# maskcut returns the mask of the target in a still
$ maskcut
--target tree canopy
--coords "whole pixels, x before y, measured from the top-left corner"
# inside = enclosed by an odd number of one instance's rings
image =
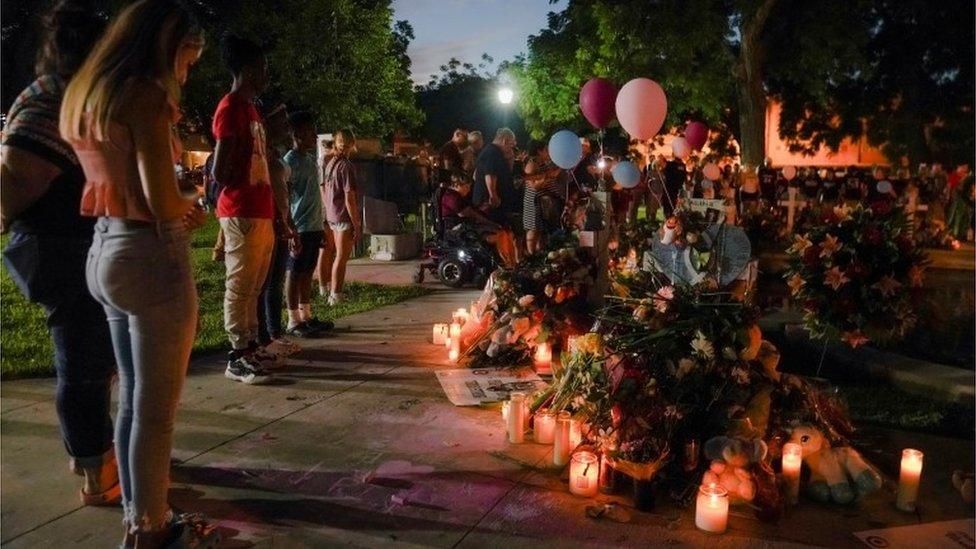
[[[272,77],[266,98],[287,102],[289,106],[307,108],[315,112],[323,129],[350,126],[363,135],[385,137],[402,128],[411,129],[421,123],[422,114],[416,106],[406,48],[414,34],[408,22],[393,20],[392,0],[193,0],[189,4],[197,13],[207,32],[207,46],[199,63],[191,72],[183,98],[184,121],[191,128],[209,128],[210,118],[221,96],[230,88],[230,77],[220,61],[219,42],[224,33],[235,32],[251,38],[268,48],[269,67]],[[8,106],[20,89],[27,84],[22,74],[30,75],[33,58],[30,53],[11,60],[6,51],[13,49],[33,51],[31,34],[36,32],[35,21],[51,2],[28,0],[31,9],[7,7],[20,2],[4,2],[3,44],[4,52],[4,107]],[[91,0],[92,7],[114,13],[129,2],[117,0]],[[16,76],[20,81],[8,87],[8,76]]]
[[[464,63],[455,58],[440,67],[440,73],[432,76],[427,84],[416,88],[419,106],[427,116],[417,135],[438,145],[449,139],[454,129],[459,127],[483,132],[486,140],[490,140],[499,127],[508,126],[523,140],[525,133],[523,123],[514,105],[501,105],[496,97],[500,82],[500,75],[506,72],[509,65],[503,62],[495,72],[488,69],[494,60],[485,53],[479,64]]]
[[[666,125],[679,126],[694,119],[733,133],[741,144],[743,161],[755,165],[762,159],[766,101],[776,100],[784,104],[779,132],[795,150],[809,151],[821,145],[836,148],[844,138],[865,136],[893,159],[905,156],[912,160],[969,161],[973,150],[973,3],[968,0],[950,0],[934,3],[918,0],[731,0],[570,0],[565,9],[550,15],[547,27],[529,39],[529,55],[513,68],[519,87],[521,111],[531,134],[541,137],[559,126],[585,126],[577,107],[578,89],[589,77],[604,76],[620,84],[642,75],[658,80],[668,94],[669,110]]]

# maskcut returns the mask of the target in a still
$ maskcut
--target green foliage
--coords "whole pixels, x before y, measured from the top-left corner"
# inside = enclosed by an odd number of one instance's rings
[[[343,126],[353,127],[362,136],[389,137],[396,129],[411,129],[421,123],[422,115],[416,106],[411,87],[406,47],[414,33],[408,22],[393,22],[391,1],[365,2],[353,0],[203,0],[198,3],[208,31],[208,45],[197,67],[191,73],[184,98],[184,111],[189,125],[209,128],[210,118],[219,99],[229,89],[230,77],[220,60],[219,39],[229,31],[253,38],[270,50],[268,56],[272,84],[266,95],[286,102],[291,106],[306,108],[316,113],[321,130],[330,131]]]
[[[4,328],[0,334],[0,378],[11,379],[53,375],[52,362],[53,352],[42,309],[28,302],[20,293],[5,269],[0,269],[0,314]],[[199,324],[193,350],[195,356],[227,350],[228,345],[223,323],[224,265],[210,260],[211,251],[219,225],[213,218],[194,234],[191,246],[191,257],[199,298]],[[318,317],[332,320],[423,295],[427,291],[417,286],[391,286],[354,282],[348,282],[344,290],[349,299],[336,307],[327,307],[322,296],[316,296],[313,306]]]
[[[507,64],[502,64],[496,74],[488,69],[494,60],[484,53],[478,66],[452,58],[440,68],[439,74],[431,75],[427,84],[416,88],[418,105],[426,117],[424,124],[419,128],[418,135],[438,146],[447,141],[457,127],[482,131],[486,141],[490,141],[498,127],[509,126],[521,140],[525,134],[522,121],[513,105],[501,105],[497,99],[497,92],[502,80],[507,77]]]
[[[563,11],[550,15],[548,27],[529,39],[529,54],[511,70],[518,83],[521,113],[532,136],[541,138],[560,127],[587,128],[577,108],[579,87],[593,76],[605,76],[620,85],[638,75],[658,80],[667,93],[669,111],[665,129],[697,118],[722,131],[722,142],[730,131],[745,149],[750,135],[744,131],[739,99],[757,92],[784,104],[779,132],[796,151],[806,152],[823,145],[836,149],[845,137],[866,135],[872,143],[881,146],[890,159],[906,156],[912,161],[972,162],[974,146],[973,93],[974,64],[973,3],[968,0],[951,0],[935,3],[920,0],[764,0],[571,0]],[[758,28],[756,48],[745,51],[742,38],[751,28]],[[761,87],[752,90],[745,78],[750,70],[761,80]],[[759,17],[768,7],[768,18]]]
[[[394,21],[391,0],[195,0],[187,3],[196,13],[206,31],[207,46],[197,66],[191,71],[182,102],[184,114],[181,130],[208,132],[212,115],[219,100],[229,89],[231,79],[220,58],[220,40],[228,31],[252,38],[270,50],[268,58],[272,79],[266,98],[314,111],[323,132],[349,125],[363,136],[388,137],[397,129],[411,130],[421,123],[423,115],[417,108],[410,78],[410,67],[406,49],[413,36],[412,27],[405,21]],[[26,0],[22,2],[6,2],[3,6],[3,101],[4,109],[30,80],[36,46],[37,20],[52,2],[48,0]],[[113,15],[130,2],[123,0],[87,0],[92,9]]]

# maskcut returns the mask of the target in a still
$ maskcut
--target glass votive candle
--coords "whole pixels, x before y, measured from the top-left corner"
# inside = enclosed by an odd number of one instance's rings
[[[588,451],[580,451],[573,454],[570,467],[569,481],[570,485],[570,492],[576,495],[587,497],[596,497],[599,487],[599,464],[597,456],[593,453]]]
[[[554,436],[553,464],[557,466],[564,466],[568,461],[571,453],[570,440],[570,428],[571,416],[569,412],[563,411],[558,414],[556,421]]]
[[[525,393],[516,392],[511,394],[507,421],[508,427],[509,443],[524,443],[525,422],[527,408],[525,404]]]
[[[438,323],[433,325],[432,334],[432,343],[435,345],[443,345],[449,333],[449,328],[447,324],[442,323]]]
[[[534,436],[535,442],[542,444],[553,444],[555,435],[555,430],[556,416],[547,408],[541,408],[536,413],[534,417]]]
[[[788,501],[792,504],[796,504],[798,500],[801,467],[802,465],[802,449],[800,445],[796,443],[787,443],[783,446],[781,463],[784,482]]]
[[[534,356],[534,363],[537,371],[547,371],[551,370],[552,352],[548,343],[544,342],[538,345]]]
[[[919,487],[924,455],[921,451],[914,449],[904,449],[902,455],[898,489],[897,493],[896,506],[899,510],[910,512],[915,511]]]
[[[705,532],[717,534],[725,533],[727,527],[729,504],[728,491],[712,482],[711,484],[700,486],[696,504],[696,513],[695,524],[697,528]]]

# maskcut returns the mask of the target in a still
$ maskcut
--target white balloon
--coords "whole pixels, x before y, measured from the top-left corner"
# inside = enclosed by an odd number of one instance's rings
[[[691,147],[689,143],[682,137],[676,137],[672,142],[672,147],[675,157],[683,159],[687,158],[691,152]]]
[[[708,179],[712,181],[717,181],[721,176],[721,170],[715,163],[709,162],[704,166],[703,171],[703,175]]]
[[[783,177],[788,181],[789,181],[795,178],[797,172],[795,166],[784,166],[782,170]]]

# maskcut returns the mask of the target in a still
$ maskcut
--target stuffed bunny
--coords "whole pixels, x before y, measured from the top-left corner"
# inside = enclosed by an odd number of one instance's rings
[[[800,444],[804,461],[810,469],[811,475],[806,489],[809,496],[817,501],[847,504],[859,497],[881,488],[882,480],[877,472],[863,460],[857,451],[849,447],[831,447],[821,431],[810,425],[799,425],[792,430],[791,442]]]
[[[759,462],[766,456],[767,448],[763,440],[721,436],[713,438],[706,442],[704,449],[705,458],[712,460],[709,470],[704,473],[703,484],[710,484],[714,483],[723,487],[728,491],[730,500],[734,503],[752,501],[756,493],[756,485],[750,469],[751,465]]]

